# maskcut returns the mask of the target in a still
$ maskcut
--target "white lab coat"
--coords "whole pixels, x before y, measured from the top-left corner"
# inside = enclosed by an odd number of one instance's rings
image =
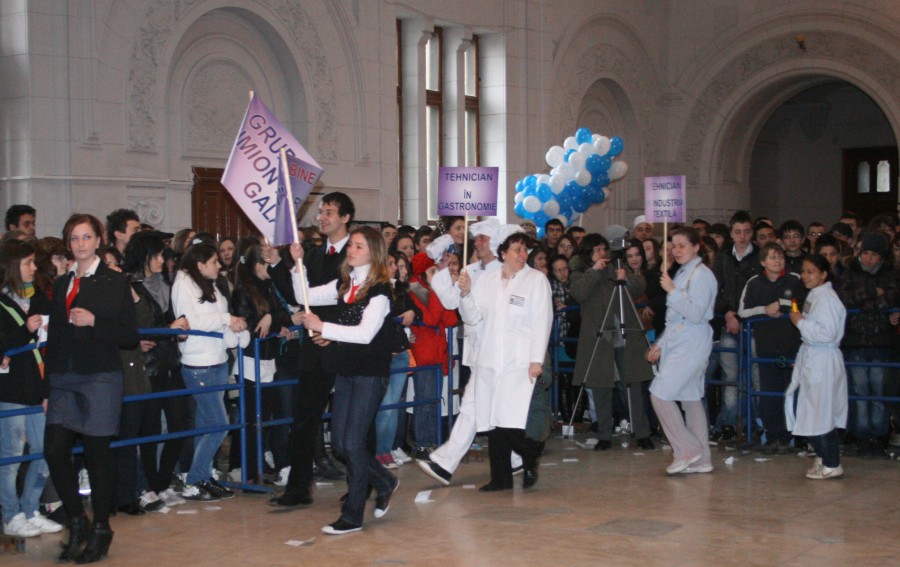
[[[666,302],[667,306],[665,331],[656,344],[661,348],[659,371],[650,386],[651,393],[662,400],[673,401],[698,401],[704,397],[704,377],[712,345],[713,330],[709,323],[713,316],[713,308],[718,288],[716,279],[712,271],[704,265],[699,257],[680,267],[673,281],[675,288],[667,294]]]
[[[478,352],[473,373],[476,423],[478,431],[486,431],[498,427],[521,429],[525,428],[534,385],[528,374],[530,363],[542,364],[547,350],[553,315],[550,284],[545,275],[526,266],[507,281],[502,279],[502,270],[496,270],[482,275],[467,296],[461,298],[459,308],[464,321],[469,324],[483,324],[482,345]]]
[[[803,341],[796,357],[791,382],[786,392],[785,409],[787,429],[800,436],[813,436],[825,434],[836,428],[845,428],[848,414],[847,376],[840,345],[845,330],[846,310],[829,281],[810,291],[803,308],[803,319],[797,324]],[[796,416],[794,410],[794,397],[798,388]]]
[[[460,291],[457,284],[453,282],[448,268],[444,268],[434,274],[431,284],[432,289],[436,294],[445,308],[449,310],[458,309],[460,300]],[[464,343],[462,355],[462,364],[471,367],[475,364],[480,344],[482,324],[471,325],[464,321]],[[480,262],[473,263],[466,267],[466,272],[470,275],[473,287],[483,274],[499,270],[501,264],[496,258],[483,267]]]

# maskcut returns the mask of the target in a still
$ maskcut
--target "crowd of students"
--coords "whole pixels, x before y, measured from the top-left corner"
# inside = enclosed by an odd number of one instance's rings
[[[778,226],[738,210],[726,225],[697,220],[686,227],[673,226],[668,242],[641,216],[629,228],[612,225],[599,234],[551,220],[539,230],[528,220],[513,228],[490,219],[467,225],[462,217],[441,218],[436,227],[355,227],[353,200],[332,192],[320,200],[317,226],[302,228],[303,242],[277,249],[257,237],[218,239],[188,228],[171,235],[142,224],[133,210],[115,210],[104,225],[91,215],[72,215],[60,238],[35,238],[36,210],[23,204],[9,208],[0,256],[0,352],[38,341],[41,331],[49,331],[47,349],[3,359],[0,377],[0,410],[26,410],[47,403],[47,410],[0,419],[0,458],[44,451],[47,460],[30,462],[21,492],[16,492],[17,465],[0,467],[0,499],[5,534],[28,537],[70,529],[62,559],[93,563],[107,554],[112,538],[109,514],[154,512],[192,500],[209,501],[235,496],[217,471],[232,399],[218,390],[121,404],[121,396],[225,385],[238,374],[234,347],[277,334],[261,344],[259,372],[246,354],[243,366],[245,413],[252,414],[259,395],[264,419],[293,417],[292,425],[264,429],[265,470],[248,465],[247,483],[275,482],[285,488],[269,504],[287,509],[312,504],[315,476],[337,479],[345,475],[327,454],[321,414],[331,404],[330,442],[345,468],[349,488],[339,519],[322,530],[335,535],[361,529],[368,488],[376,490],[376,518],[385,515],[400,481],[389,471],[415,459],[426,474],[447,485],[478,431],[492,430],[490,491],[511,488],[513,471],[523,469],[526,488],[537,482],[536,460],[550,431],[549,387],[557,384],[556,419],[581,421],[587,415],[598,438],[596,451],[610,450],[616,425],[623,424],[643,450],[670,442],[675,457],[668,474],[710,473],[709,443],[732,443],[737,437],[737,353],[711,352],[714,339],[722,347],[736,347],[742,322],[753,318],[753,355],[777,360],[753,366],[753,389],[799,395],[795,406],[767,396],[756,401],[759,429],[755,438],[764,453],[807,452],[818,457],[809,478],[841,476],[838,447],[866,456],[884,456],[887,443],[900,444],[894,406],[877,401],[847,402],[847,393],[862,396],[897,395],[896,373],[877,366],[844,366],[841,361],[877,363],[897,360],[899,248],[897,216],[880,214],[866,227],[850,212],[832,226],[788,220]],[[465,391],[449,442],[438,448],[435,426],[453,390]],[[195,437],[109,450],[109,441],[191,429],[214,429]],[[79,468],[86,468],[92,491],[93,518],[89,523],[77,494]],[[137,328],[223,332],[224,339],[198,335],[137,336]],[[560,341],[549,345],[541,331],[551,309],[557,316]],[[232,435],[229,470],[240,479],[240,435]],[[378,411],[380,405],[439,397],[443,403]],[[574,368],[554,377],[548,372],[550,351]],[[460,362],[448,361],[447,329],[455,328]],[[257,384],[297,378],[299,386],[260,389]],[[246,434],[249,462],[258,450],[252,425]],[[438,392],[433,372],[415,369],[439,366],[445,390]],[[86,449],[83,459],[68,456],[77,437]],[[538,353],[525,343],[524,335],[544,341]],[[39,510],[41,500],[47,513],[62,504],[56,523]],[[813,372],[808,365],[821,363],[826,348],[831,362]],[[725,385],[706,388],[705,380],[717,376]],[[526,380],[509,383],[505,377],[519,372]],[[302,324],[312,337],[290,329]]]

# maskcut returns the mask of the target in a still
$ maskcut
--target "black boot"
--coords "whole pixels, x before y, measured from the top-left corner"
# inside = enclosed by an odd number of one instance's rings
[[[64,549],[58,559],[61,563],[75,560],[80,553],[87,539],[88,533],[88,519],[86,515],[82,515],[69,520],[68,525],[69,534],[67,543],[63,545]]]
[[[99,524],[95,523],[92,528],[85,546],[83,550],[75,559],[76,564],[82,564],[98,562],[107,555],[114,533],[110,528],[108,524]]]

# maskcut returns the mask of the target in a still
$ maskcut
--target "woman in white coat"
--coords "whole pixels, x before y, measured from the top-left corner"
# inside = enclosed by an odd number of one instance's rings
[[[502,268],[482,275],[474,286],[465,271],[460,275],[459,284],[461,295],[459,308],[464,321],[471,325],[483,324],[484,343],[479,350],[475,363],[477,371],[473,372],[477,431],[490,431],[489,453],[491,469],[491,481],[480,489],[486,492],[512,489],[511,450],[522,455],[524,469],[532,471],[529,486],[536,481],[535,471],[542,444],[525,436],[525,429],[535,381],[540,378],[552,324],[552,302],[549,282],[543,274],[527,266],[529,236],[518,227],[503,229],[497,234],[509,234],[497,248]]]
[[[839,440],[837,429],[846,427],[848,412],[847,374],[840,345],[845,329],[846,309],[831,285],[829,262],[820,255],[812,255],[803,260],[801,279],[810,292],[805,301],[802,312],[790,312],[790,320],[800,330],[802,343],[796,358],[791,380],[785,399],[786,427],[796,436],[805,436],[816,452],[815,464],[806,473],[807,478],[821,480],[841,477],[844,471],[840,463]],[[796,415],[794,411],[794,396],[799,387]]]
[[[708,421],[703,403],[705,371],[712,347],[713,332],[709,322],[713,316],[713,307],[717,292],[717,283],[714,275],[702,262],[699,253],[701,244],[699,235],[695,229],[687,227],[672,231],[672,254],[680,267],[673,280],[664,270],[660,279],[661,287],[666,293],[666,324],[664,333],[648,351],[647,360],[652,363],[659,362],[659,371],[650,387],[652,404],[667,437],[673,448],[674,460],[666,470],[667,474],[712,472],[712,467],[708,441]],[[680,410],[676,402],[682,403]]]

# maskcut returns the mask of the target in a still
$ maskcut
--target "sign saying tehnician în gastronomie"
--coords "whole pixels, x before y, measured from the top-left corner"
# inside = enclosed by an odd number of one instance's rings
[[[650,223],[673,222],[686,222],[686,176],[662,176],[658,177],[645,177],[645,213],[646,221]]]
[[[497,216],[497,206],[499,167],[441,167],[439,171],[438,204],[437,215],[442,216]]]

